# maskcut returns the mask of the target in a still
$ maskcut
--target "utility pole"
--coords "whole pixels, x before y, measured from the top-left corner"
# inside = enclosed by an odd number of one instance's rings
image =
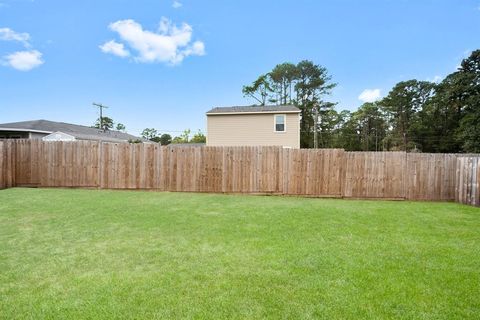
[[[318,127],[317,129],[318,119],[318,106],[315,106],[314,109],[314,148],[317,149],[318,147],[318,139],[317,135]]]
[[[109,108],[108,107],[99,103],[94,103],[96,102],[92,103],[94,107],[98,107],[99,108],[100,118],[100,128],[105,131],[105,129],[103,125],[103,109]]]

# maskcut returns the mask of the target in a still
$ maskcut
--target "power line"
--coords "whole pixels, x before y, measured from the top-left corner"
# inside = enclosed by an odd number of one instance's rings
[[[103,125],[103,109],[107,109],[108,107],[99,103],[96,103],[94,102],[92,103],[94,107],[98,107],[99,108],[100,118],[100,128],[105,131],[105,129]]]

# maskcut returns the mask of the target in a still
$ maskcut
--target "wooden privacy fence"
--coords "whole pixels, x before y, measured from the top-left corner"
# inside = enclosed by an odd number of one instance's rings
[[[448,154],[424,154],[397,152],[346,152],[340,149],[285,149],[278,147],[209,147],[175,146],[164,147],[154,144],[101,143],[88,141],[66,142],[43,142],[39,140],[12,140],[3,142],[0,146],[0,187],[19,186],[62,187],[84,187],[118,189],[154,189],[164,191],[247,193],[264,193],[334,197],[427,200],[456,200],[458,189],[458,166],[462,155]]]
[[[15,177],[17,186],[66,187],[88,187],[118,189],[154,189],[166,191],[256,193],[279,193],[341,196],[341,168],[344,150],[288,150],[277,147],[162,147],[156,144],[101,143],[84,141],[72,142],[43,142],[35,140],[18,140],[6,142],[16,151]]]
[[[471,205],[480,206],[480,157],[464,157],[457,160],[456,177],[456,194],[455,201],[462,203]]]
[[[0,141],[0,189],[8,188],[15,186],[15,162],[14,164],[15,158],[13,144],[7,144],[6,142]]]

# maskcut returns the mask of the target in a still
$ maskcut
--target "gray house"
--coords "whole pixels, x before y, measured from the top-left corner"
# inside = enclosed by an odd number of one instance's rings
[[[123,132],[110,130],[105,131],[95,128],[80,125],[44,120],[34,120],[32,121],[28,121],[0,124],[0,139],[41,139],[45,141],[65,141],[88,140],[111,142],[125,142],[139,140],[144,141],[140,138]]]

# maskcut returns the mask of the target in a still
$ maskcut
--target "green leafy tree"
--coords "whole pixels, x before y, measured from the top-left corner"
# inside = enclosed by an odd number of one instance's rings
[[[419,124],[415,133],[419,140],[421,152],[459,152],[461,149],[461,144],[456,135],[456,132],[459,126],[462,115],[462,110],[461,103],[454,98],[458,79],[458,74],[455,73],[448,76],[440,83],[435,86],[435,95],[425,105],[423,109],[418,112]]]
[[[116,130],[119,131],[125,132],[126,131],[126,127],[125,125],[121,123],[117,123],[116,126]]]
[[[191,130],[189,129],[185,129],[180,136],[177,136],[173,138],[172,143],[173,144],[185,143],[189,143],[189,141]]]
[[[276,65],[273,70],[269,74],[272,83],[271,87],[275,93],[275,97],[270,100],[282,105],[291,104],[293,100],[292,94],[292,90],[294,85],[294,81],[298,78],[298,71],[297,66],[291,63],[288,62]]]
[[[183,140],[184,141],[186,142],[184,143],[189,143],[190,133],[191,135],[191,130],[189,129],[185,129],[181,135],[180,136]]]
[[[317,133],[317,147],[324,148],[329,148],[333,147],[334,143],[334,138],[337,132],[337,126],[340,120],[339,115],[335,109],[334,110],[335,104],[333,103],[327,102],[320,105],[314,107],[313,117],[317,117],[316,124],[316,128],[314,128],[314,134]],[[315,124],[315,118],[314,121]]]
[[[160,144],[163,145],[170,145],[168,144],[172,143],[172,139],[171,135],[167,134],[162,134],[160,137]]]
[[[388,138],[393,142],[393,149],[398,150],[409,150],[421,145],[422,139],[414,133],[419,129],[419,112],[427,105],[434,95],[435,91],[435,84],[427,81],[410,80],[398,83],[380,103],[387,116],[392,129]]]
[[[114,120],[108,117],[102,117],[102,121],[100,121],[100,116],[96,121],[94,127],[100,129],[107,130],[111,130],[114,126]]]
[[[261,105],[265,105],[269,96],[272,92],[269,75],[262,75],[250,85],[243,87],[242,92],[245,97],[249,97],[254,99]]]
[[[301,122],[300,126],[302,147],[313,147],[313,142],[314,132],[319,129],[322,137],[322,145],[328,145],[333,143],[331,128],[336,126],[335,122],[338,116],[334,109],[334,104],[323,100],[324,96],[329,94],[336,84],[331,82],[331,77],[324,67],[317,65],[310,61],[305,60],[300,62],[296,65],[288,62],[276,65],[269,73],[262,75],[250,86],[244,86],[242,91],[244,95],[253,98],[262,105],[268,102],[279,104],[295,104],[301,109]],[[320,115],[317,127],[315,127],[314,114],[317,109]]]
[[[159,139],[158,132],[156,129],[152,128],[145,128],[142,132],[141,134],[143,138],[154,142],[158,142],[160,141]]]
[[[339,113],[335,110],[335,104],[325,98],[336,85],[325,68],[307,60],[302,61],[297,64],[287,63],[278,64],[272,71],[260,76],[252,85],[243,87],[244,96],[253,98],[262,105],[271,102],[279,104],[293,103],[301,109],[300,125],[301,147],[312,147],[316,136],[319,147],[339,147],[348,150],[419,150],[423,152],[480,152],[480,50],[475,50],[469,57],[463,60],[459,69],[445,77],[440,84],[412,79],[396,84],[384,99],[377,103],[366,103],[354,112],[343,111]]]
[[[358,144],[357,149],[364,151],[379,151],[383,149],[382,144],[387,135],[387,123],[383,113],[376,103],[364,103],[357,111],[352,113],[350,121],[354,131],[359,137],[355,139]]]
[[[463,60],[459,69],[456,75],[457,81],[452,98],[460,103],[462,116],[457,133],[458,138],[462,143],[462,150],[466,152],[476,153],[480,153],[480,50],[474,50],[468,58]]]
[[[297,80],[295,85],[296,103],[301,111],[301,120],[300,124],[301,136],[301,147],[312,147],[315,130],[319,129],[314,127],[314,120],[315,108],[320,108],[319,112],[321,113],[323,107],[323,112],[330,112],[334,105],[323,100],[324,96],[329,94],[336,84],[331,82],[331,77],[325,67],[317,65],[310,61],[305,60],[297,63]]]
[[[172,144],[179,144],[188,143],[180,136],[175,136],[172,140]]]
[[[199,129],[198,132],[194,134],[191,140],[190,139],[190,143],[206,143],[206,137]]]
[[[339,125],[337,138],[336,142],[335,147],[339,148],[343,148],[350,151],[361,151],[361,138],[360,131],[356,119],[353,119],[354,114],[348,110],[344,110],[339,113]]]

